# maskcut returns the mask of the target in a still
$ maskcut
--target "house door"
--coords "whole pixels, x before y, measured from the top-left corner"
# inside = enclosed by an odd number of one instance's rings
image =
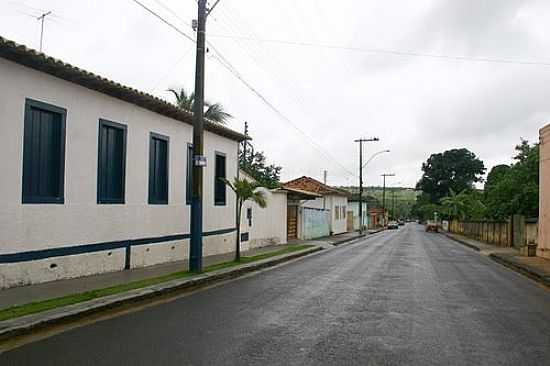
[[[297,206],[288,206],[287,209],[287,239],[289,240],[296,239],[297,237]]]

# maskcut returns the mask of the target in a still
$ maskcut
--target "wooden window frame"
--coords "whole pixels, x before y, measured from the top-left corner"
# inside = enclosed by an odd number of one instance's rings
[[[23,144],[22,177],[22,184],[21,188],[22,196],[22,204],[64,204],[65,197],[64,193],[65,179],[65,157],[66,153],[65,149],[66,139],[66,123],[67,109],[32,99],[26,98],[25,102],[24,119]],[[32,122],[32,108],[40,109],[49,112],[61,115],[60,126],[59,168],[58,187],[59,196],[38,196],[25,193],[25,186],[27,178],[31,168],[30,161],[30,149],[32,145],[30,130],[30,125]]]
[[[191,205],[192,201],[193,190],[192,185],[193,162],[193,145],[188,142],[186,152],[186,180],[185,178],[186,184],[186,188],[185,195],[186,205]]]
[[[169,182],[170,178],[169,171],[170,160],[169,145],[170,140],[168,136],[167,136],[152,132],[150,132],[149,141],[149,161],[148,198],[148,203],[151,205],[168,205],[169,201]],[[153,165],[154,163],[152,146],[155,139],[166,141],[166,199],[159,199],[152,196],[153,176]]]
[[[97,179],[97,204],[125,204],[126,168],[127,139],[127,125],[104,119],[99,119],[98,136],[98,156]],[[100,190],[100,173],[102,173],[101,163],[100,159],[102,151],[101,140],[101,132],[103,127],[107,127],[117,129],[123,131],[123,135],[122,159],[123,161],[121,174],[122,178],[122,197],[117,199],[101,197],[102,192]]]
[[[226,206],[227,204],[227,187],[225,183],[224,184],[223,182],[225,194],[224,192],[223,202],[221,201],[217,201],[216,192],[216,187],[218,182],[217,171],[217,161],[218,161],[217,157],[219,156],[224,158],[225,172],[225,177],[223,178],[227,178],[227,157],[225,153],[215,151],[214,168],[214,205],[217,206]]]

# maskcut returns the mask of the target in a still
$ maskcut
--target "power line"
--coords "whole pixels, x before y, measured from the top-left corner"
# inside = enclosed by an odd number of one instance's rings
[[[492,58],[481,57],[459,56],[435,54],[424,53],[408,51],[393,50],[389,49],[370,48],[354,47],[328,44],[308,42],[302,42],[273,39],[265,39],[243,36],[224,35],[216,34],[209,34],[209,37],[233,39],[247,41],[270,43],[306,47],[343,50],[355,52],[386,54],[401,56],[422,57],[453,60],[479,62],[527,65],[550,66],[550,62],[525,60],[516,60]]]
[[[357,176],[344,166],[335,158],[317,143],[270,102],[255,88],[248,82],[244,78],[237,70],[214,46],[211,42],[207,42],[207,44],[216,54],[216,58],[222,66],[228,70],[234,76],[240,81],[275,113],[308,139],[309,139],[310,143],[326,156],[332,160],[348,174],[352,176]],[[177,32],[181,35],[195,43],[196,41],[160,15],[137,0],[131,0],[134,2]]]
[[[137,0],[130,0],[132,1],[141,7],[161,21],[183,36],[189,40],[194,43],[196,42],[194,38],[190,36],[168,21],[161,16],[157,13],[139,1]]]

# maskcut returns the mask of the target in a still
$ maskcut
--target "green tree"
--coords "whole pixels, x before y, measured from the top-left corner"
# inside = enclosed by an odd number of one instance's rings
[[[444,197],[448,196],[452,188],[456,193],[473,188],[474,183],[482,181],[482,176],[485,171],[484,163],[472,152],[464,148],[448,150],[442,153],[432,154],[422,166],[423,176],[417,184],[417,189],[422,191],[429,199],[430,203],[437,204]]]
[[[264,152],[254,152],[254,151],[249,142],[247,142],[249,149],[247,149],[248,152],[245,157],[244,149],[241,149],[239,156],[239,162],[240,168],[248,174],[263,186],[271,189],[279,187],[280,183],[280,174],[283,167],[272,164],[268,164]]]
[[[222,124],[226,124],[228,119],[233,117],[225,111],[223,105],[219,103],[211,103],[205,102],[206,111],[204,113],[204,117],[209,120]],[[178,90],[172,89],[168,89],[175,97],[177,106],[182,109],[188,111],[194,111],[194,107],[195,97],[194,93],[187,93],[184,88]]]
[[[250,182],[243,178],[235,178],[232,183],[228,180],[222,178],[225,184],[233,190],[237,199],[237,216],[238,222],[237,227],[236,248],[235,261],[240,261],[240,226],[243,203],[249,200],[255,203],[262,208],[267,207],[266,197],[263,191],[257,189],[261,187],[260,183]]]
[[[539,191],[539,148],[538,144],[534,144],[530,145],[527,140],[522,140],[520,144],[515,147],[517,153],[514,157],[514,163],[510,166],[497,166],[493,168],[489,174],[485,188],[485,203],[487,207],[487,212],[489,217],[495,219],[505,219],[515,214],[521,214],[530,217],[538,217]]]
[[[466,196],[464,191],[457,193],[450,187],[450,192],[449,196],[442,198],[440,201],[442,205],[446,210],[446,212],[450,219],[464,219],[466,215],[466,209],[467,211],[466,202]]]

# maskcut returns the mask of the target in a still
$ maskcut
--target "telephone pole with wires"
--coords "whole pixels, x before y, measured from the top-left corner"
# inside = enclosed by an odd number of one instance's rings
[[[375,137],[367,139],[358,139],[354,141],[359,143],[359,224],[360,228],[359,230],[362,235],[363,231],[363,212],[362,208],[363,182],[362,172],[363,168],[363,162],[362,158],[363,154],[363,142],[372,142],[379,141],[379,138]]]
[[[37,18],[38,21],[41,21],[41,26],[40,41],[40,45],[39,49],[41,53],[42,52],[43,46],[43,42],[44,24],[45,18],[52,13],[52,11],[48,11],[48,12],[42,14],[38,17]]]
[[[191,229],[189,263],[189,270],[193,272],[202,272],[203,237],[203,209],[202,205],[203,201],[203,169],[207,163],[204,153],[203,138],[204,140],[204,109],[205,65],[206,43],[206,23],[207,17],[218,4],[220,0],[216,1],[210,9],[207,9],[207,0],[198,0],[198,13],[197,20],[193,22],[196,27],[196,63],[195,86],[195,95],[193,129],[193,158],[192,181],[191,222]]]

